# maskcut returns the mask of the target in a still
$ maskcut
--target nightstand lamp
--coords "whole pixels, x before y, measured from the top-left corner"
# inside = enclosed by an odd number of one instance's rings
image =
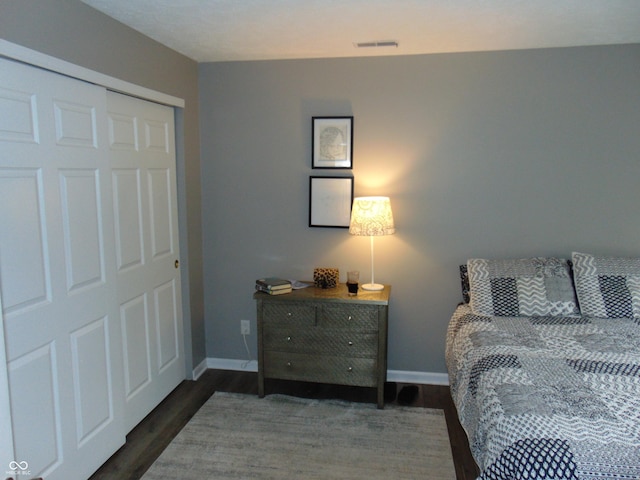
[[[389,235],[395,233],[394,223],[390,200],[388,197],[375,196],[376,197],[356,197],[353,203],[349,229],[349,233],[353,235],[366,236],[370,236],[371,262],[371,283],[361,285],[361,289],[372,291],[379,291],[385,287],[381,284],[374,283],[374,236]]]

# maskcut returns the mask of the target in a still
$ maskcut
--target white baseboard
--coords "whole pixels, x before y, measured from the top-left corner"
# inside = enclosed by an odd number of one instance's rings
[[[207,369],[207,361],[205,358],[203,361],[194,368],[192,372],[193,380],[196,381]]]
[[[409,371],[389,370],[387,372],[387,381],[391,381],[403,383],[410,383],[430,385],[440,385],[449,386],[449,381],[448,374],[444,373],[424,372]]]
[[[410,383],[434,385],[449,385],[448,375],[445,373],[421,372],[393,370],[387,370],[387,380],[402,383]],[[215,369],[254,372],[258,371],[257,360],[248,361],[244,360],[213,358],[209,357],[204,360],[194,370],[194,379],[197,379],[207,368]]]
[[[258,367],[256,360],[246,360],[228,359],[214,358],[208,357],[206,361],[207,368],[213,369],[232,370],[237,371],[258,372]]]

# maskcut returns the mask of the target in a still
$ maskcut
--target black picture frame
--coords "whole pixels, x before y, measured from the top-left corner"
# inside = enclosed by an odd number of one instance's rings
[[[320,117],[312,117],[312,169],[353,169],[353,132],[354,116]]]
[[[349,224],[354,192],[354,180],[353,176],[346,177],[330,176],[310,176],[309,185],[309,227],[338,228],[348,228]]]

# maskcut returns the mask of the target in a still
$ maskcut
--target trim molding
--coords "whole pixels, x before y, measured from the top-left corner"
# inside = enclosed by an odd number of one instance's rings
[[[205,359],[196,366],[194,368],[192,372],[192,378],[195,382],[207,369],[207,360]]]
[[[440,385],[449,386],[449,381],[448,374],[444,373],[407,371],[389,370],[387,372],[387,380],[403,383],[413,383],[431,385]]]
[[[206,360],[206,367],[210,369],[215,369],[239,371],[254,372],[258,372],[258,367],[257,360],[244,360],[230,359],[214,358],[208,357]]]
[[[159,92],[122,80],[89,69],[2,39],[0,39],[0,56],[15,60],[91,83],[103,86],[110,90],[130,95],[147,100],[173,107],[185,108],[185,100],[180,98]]]
[[[249,360],[225,359],[208,357],[195,368],[193,374],[195,380],[207,369],[215,369],[239,371],[254,372],[258,371],[257,360]],[[449,385],[448,375],[445,373],[387,370],[387,380],[404,383],[413,383],[433,385]]]

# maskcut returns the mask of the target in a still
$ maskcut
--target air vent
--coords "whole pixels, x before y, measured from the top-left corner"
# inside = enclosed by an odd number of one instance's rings
[[[398,41],[388,40],[386,41],[379,41],[359,42],[353,44],[357,48],[383,47],[398,47]]]

